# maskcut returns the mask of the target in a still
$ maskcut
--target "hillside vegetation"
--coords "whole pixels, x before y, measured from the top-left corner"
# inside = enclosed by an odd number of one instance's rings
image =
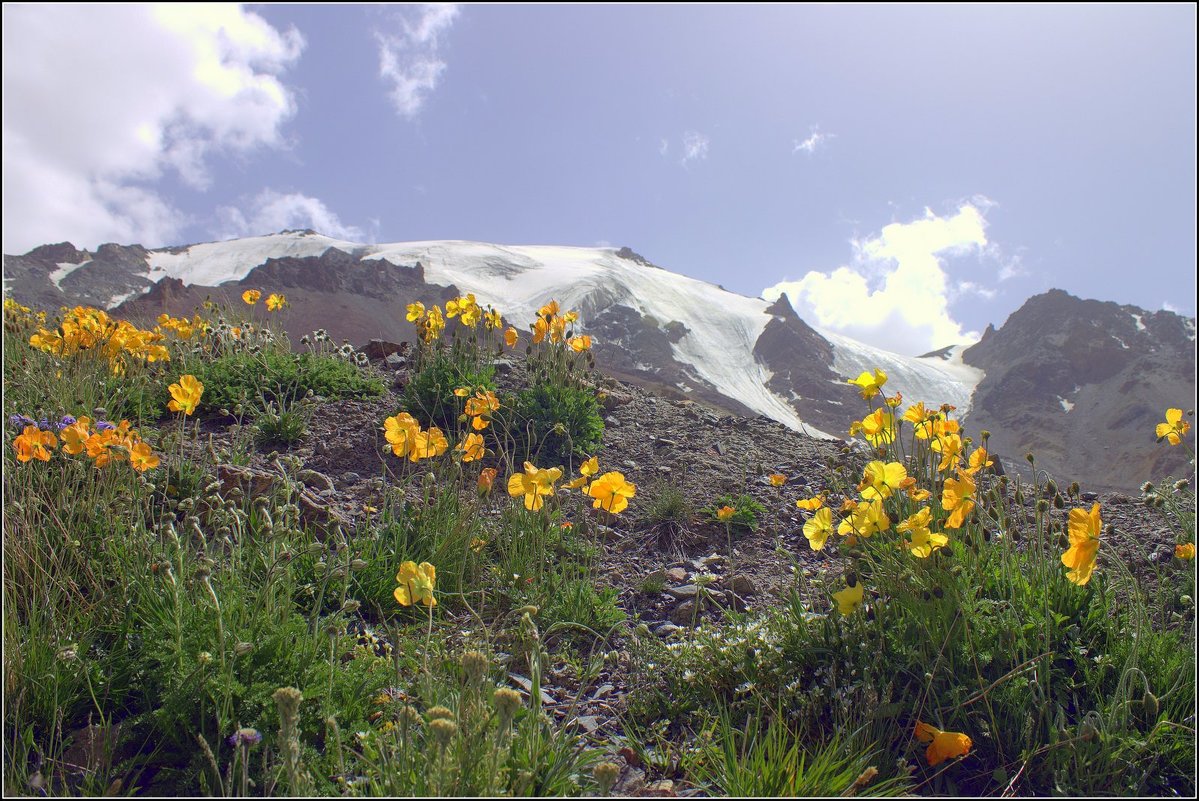
[[[1099,496],[1044,474],[1029,453],[1027,475],[1003,475],[987,451],[988,432],[963,432],[952,407],[927,398],[902,413],[880,370],[847,377],[863,401],[844,445],[824,443],[651,396],[597,374],[576,313],[549,302],[522,329],[468,295],[437,306],[408,305],[416,348],[377,342],[361,351],[312,331],[297,354],[288,346],[286,297],[251,289],[231,308],[211,304],[144,329],[92,308],[65,309],[55,318],[4,302],[4,793],[23,795],[1194,795],[1195,787],[1194,473],[1144,486],[1140,499]],[[1154,431],[1161,449],[1193,447],[1188,414],[1169,408]]]

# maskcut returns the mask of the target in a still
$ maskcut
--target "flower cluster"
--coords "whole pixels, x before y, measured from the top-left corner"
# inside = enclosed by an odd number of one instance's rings
[[[157,330],[170,332],[179,340],[185,341],[206,336],[209,332],[210,326],[198,313],[190,320],[184,317],[172,318],[168,313],[162,313],[157,319]]]
[[[51,431],[47,420],[35,425],[33,420],[22,415],[13,415],[9,421],[16,427],[23,424],[24,428],[12,443],[17,461],[24,463],[34,460],[49,462],[54,450],[60,447],[63,454],[74,456],[86,453],[97,469],[102,469],[112,462],[128,460],[134,470],[141,472],[159,466],[159,458],[131,427],[131,423],[126,419],[115,425],[103,420],[92,421],[89,417],[64,416],[56,426],[58,433]]]
[[[427,430],[423,430],[418,422],[408,412],[401,412],[394,416],[386,418],[384,425],[385,438],[391,445],[393,454],[401,458],[407,458],[414,463],[424,459],[434,458],[443,454],[448,450],[449,444],[443,432],[438,427],[431,427]]]
[[[578,320],[578,311],[570,311],[560,314],[560,306],[556,300],[551,300],[537,311],[537,318],[531,326],[533,344],[540,344],[548,337],[551,343],[558,343],[567,342],[577,352],[589,349],[591,345],[591,337],[568,337],[567,326]]]
[[[11,298],[5,298],[3,305],[4,326],[5,330],[16,333],[37,326],[43,326],[46,321],[46,313],[42,311],[35,312]]]
[[[485,430],[490,424],[492,414],[500,409],[500,402],[492,390],[482,389],[476,390],[474,396],[470,397],[470,387],[460,387],[454,390],[455,397],[466,398],[464,416],[470,419],[472,430],[477,431]]]
[[[457,318],[462,326],[469,329],[476,329],[482,322],[487,330],[499,329],[503,323],[501,314],[491,306],[480,306],[472,293],[446,302],[444,314],[440,306],[434,305],[428,309],[419,301],[408,304],[406,319],[416,325],[421,340],[427,343],[435,341],[440,338],[447,325],[446,321]]]
[[[98,355],[108,359],[112,373],[118,375],[125,372],[127,358],[146,362],[169,361],[170,355],[166,346],[161,343],[165,337],[160,331],[142,330],[125,320],[115,320],[102,310],[90,307],[79,306],[65,311],[58,329],[50,330],[42,327],[28,340],[33,347],[55,356],[67,358],[85,353]]]

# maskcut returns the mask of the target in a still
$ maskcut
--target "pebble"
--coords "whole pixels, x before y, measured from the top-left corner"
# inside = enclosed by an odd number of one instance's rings
[[[609,415],[604,418],[606,424],[610,426],[617,427],[621,425],[620,421],[614,415]]]
[[[688,573],[683,567],[673,567],[665,571],[666,579],[675,584],[677,584],[686,581]]]
[[[669,636],[674,633],[682,630],[680,626],[667,622],[654,629],[654,634],[664,638]]]
[[[730,580],[729,585],[730,590],[737,595],[741,596],[756,595],[756,588],[751,578],[742,574],[734,575]]]

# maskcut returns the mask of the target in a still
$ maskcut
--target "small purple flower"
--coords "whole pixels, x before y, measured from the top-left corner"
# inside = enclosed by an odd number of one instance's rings
[[[241,745],[249,746],[254,745],[262,740],[262,735],[255,728],[244,727],[238,729],[235,733],[228,738],[229,744],[234,747]]]
[[[51,425],[48,419],[44,418],[38,422],[38,428],[44,431],[48,431],[51,429]]]
[[[11,426],[22,429],[27,426],[36,425],[36,421],[29,417],[19,414],[12,414],[9,419]]]
[[[95,421],[95,427],[97,431],[113,430],[117,427],[109,422],[101,420]]]
[[[60,421],[56,426],[57,430],[60,432],[65,428],[76,423],[77,419],[73,416],[68,414],[62,417]]]

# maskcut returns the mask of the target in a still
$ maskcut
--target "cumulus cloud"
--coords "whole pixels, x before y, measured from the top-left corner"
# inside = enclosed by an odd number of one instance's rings
[[[804,140],[794,140],[793,153],[804,152],[810,156],[816,149],[824,144],[830,139],[835,138],[835,134],[825,134],[819,132],[819,126],[812,126],[810,129],[810,135]]]
[[[213,153],[247,152],[258,147],[286,147],[280,126],[294,113],[294,99],[278,76],[298,58],[305,42],[296,30],[278,31],[257,15],[233,5],[4,5],[3,16],[3,251],[19,253],[41,243],[69,240],[89,248],[106,241],[169,244],[187,220],[153,186],[170,170],[189,186],[201,190],[211,182],[206,163]]]
[[[707,159],[710,141],[706,135],[695,131],[688,131],[683,134],[682,145],[683,154],[680,163],[685,166],[693,161]]]
[[[785,293],[800,316],[818,326],[897,353],[917,355],[950,345],[978,340],[978,331],[967,331],[949,314],[949,304],[955,296],[969,291],[986,297],[991,290],[970,281],[949,281],[944,258],[974,252],[982,255],[987,245],[985,217],[973,201],[962,204],[952,216],[938,216],[926,209],[923,219],[886,225],[876,237],[855,241],[853,262],[828,272],[811,271],[797,281],[786,280],[764,290],[763,297],[771,301]]]
[[[230,206],[220,208],[217,213],[221,226],[214,232],[217,239],[229,239],[238,237],[263,235],[287,229],[309,228],[330,237],[356,242],[364,242],[374,238],[359,227],[346,224],[319,199],[296,192],[282,193],[268,189],[261,192],[247,204],[251,209],[247,212],[241,208]],[[373,221],[372,229],[377,229],[377,221]]]
[[[379,74],[390,86],[388,94],[396,110],[401,116],[412,118],[418,114],[426,98],[436,87],[447,65],[439,53],[441,38],[449,29],[459,13],[457,4],[426,4],[394,13],[389,31],[375,30],[379,56]]]

